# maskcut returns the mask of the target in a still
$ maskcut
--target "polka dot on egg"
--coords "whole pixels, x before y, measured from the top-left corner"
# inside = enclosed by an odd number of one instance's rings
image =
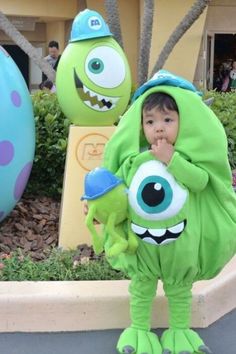
[[[22,195],[28,180],[31,170],[32,166],[32,162],[28,162],[23,168],[19,174],[16,180],[14,191],[14,197],[17,201],[18,200],[20,199]]]
[[[20,94],[16,91],[12,91],[11,94],[11,100],[14,106],[19,107],[21,106],[21,98]]]
[[[9,141],[5,140],[7,141],[0,141],[0,166],[4,166],[9,164],[12,160],[14,156],[14,148],[13,144]]]
[[[0,211],[0,221],[4,219],[3,218],[5,215],[6,214],[2,211]]]

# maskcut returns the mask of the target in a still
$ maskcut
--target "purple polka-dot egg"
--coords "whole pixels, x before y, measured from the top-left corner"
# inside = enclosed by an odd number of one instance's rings
[[[25,188],[31,171],[34,156],[35,144],[35,129],[32,102],[26,83],[19,69],[13,60],[4,49],[0,45],[0,137],[0,222],[9,214],[23,194]]]

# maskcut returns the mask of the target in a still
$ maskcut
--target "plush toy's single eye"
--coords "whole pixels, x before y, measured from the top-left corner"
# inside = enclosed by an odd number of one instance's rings
[[[165,165],[157,161],[148,161],[140,166],[132,179],[129,189],[129,202],[131,206],[138,215],[148,220],[163,220],[171,217],[177,214],[183,207],[187,198],[187,191],[179,185],[170,173],[166,169]]]
[[[101,46],[95,48],[91,50],[86,59],[85,64],[85,70],[87,75],[92,82],[101,87],[108,88],[114,88],[120,85],[124,81],[126,72],[124,59],[116,50],[110,47],[106,46]]]

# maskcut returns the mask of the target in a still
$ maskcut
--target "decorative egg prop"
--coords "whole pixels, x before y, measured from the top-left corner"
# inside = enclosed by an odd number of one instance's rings
[[[13,208],[22,195],[28,180],[31,170],[34,156],[35,140],[35,128],[32,104],[30,95],[24,79],[16,64],[6,51],[0,45],[0,137],[0,222],[4,219]]]
[[[84,126],[107,126],[111,125],[118,120],[120,115],[124,112],[129,102],[131,91],[131,76],[128,62],[122,49],[117,42],[113,39],[108,27],[101,15],[95,11],[87,9],[78,14],[73,21],[70,42],[63,52],[57,69],[56,80],[57,94],[60,106],[64,113],[75,125]]]

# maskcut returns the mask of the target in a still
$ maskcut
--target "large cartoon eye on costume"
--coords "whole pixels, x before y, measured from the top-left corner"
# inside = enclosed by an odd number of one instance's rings
[[[106,88],[114,88],[120,85],[124,81],[126,72],[124,60],[120,54],[114,49],[110,47],[106,46],[101,46],[95,48],[91,50],[86,59],[85,64],[85,70],[87,75],[92,82],[101,87]]]
[[[152,160],[144,163],[139,167],[132,180],[129,189],[129,202],[134,211],[141,217],[146,220],[164,220],[173,217],[181,210],[185,203],[188,195],[186,190],[179,185],[171,174],[166,170],[166,166],[161,162]]]

